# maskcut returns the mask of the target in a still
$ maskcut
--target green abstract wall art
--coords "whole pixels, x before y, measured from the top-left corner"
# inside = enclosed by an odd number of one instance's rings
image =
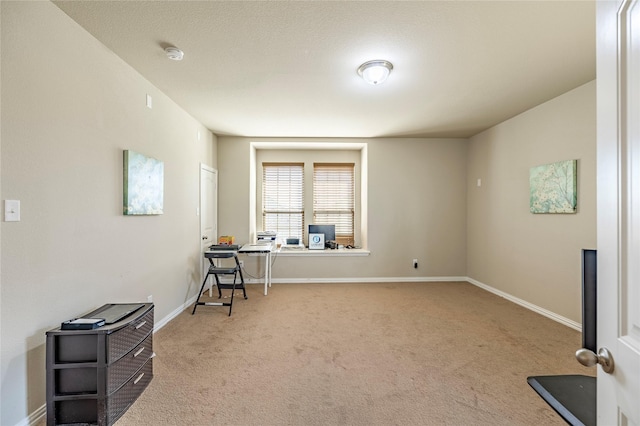
[[[577,205],[577,160],[568,160],[530,168],[530,211],[535,214],[544,213],[576,213]]]
[[[123,210],[124,215],[156,215],[163,214],[163,196],[164,166],[163,162],[136,152],[129,150],[124,150],[124,177],[123,181],[124,185]]]

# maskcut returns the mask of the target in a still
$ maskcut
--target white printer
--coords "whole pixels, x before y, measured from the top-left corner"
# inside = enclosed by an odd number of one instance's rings
[[[268,243],[275,243],[276,241],[277,235],[275,231],[261,231],[257,232],[257,244]]]

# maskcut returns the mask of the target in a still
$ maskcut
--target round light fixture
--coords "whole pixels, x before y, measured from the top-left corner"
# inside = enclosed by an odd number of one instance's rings
[[[169,59],[177,61],[181,61],[183,59],[184,55],[183,51],[176,47],[167,47],[164,49],[166,54]]]
[[[388,61],[384,60],[372,60],[364,63],[359,67],[357,71],[360,76],[368,83],[373,85],[377,85],[382,83],[386,80],[390,73],[393,68],[393,64]]]

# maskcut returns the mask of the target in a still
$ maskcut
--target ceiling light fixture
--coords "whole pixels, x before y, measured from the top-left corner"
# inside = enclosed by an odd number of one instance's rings
[[[360,76],[368,83],[373,85],[377,85],[382,83],[386,80],[390,73],[393,68],[393,64],[388,61],[384,60],[372,60],[364,63],[359,67],[357,71]]]
[[[167,47],[164,49],[166,54],[169,59],[177,61],[181,61],[183,59],[184,55],[183,51],[176,47]]]

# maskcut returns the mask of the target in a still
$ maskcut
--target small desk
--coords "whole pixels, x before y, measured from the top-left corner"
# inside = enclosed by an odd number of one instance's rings
[[[273,252],[276,248],[275,241],[274,243],[264,244],[246,244],[238,249],[238,253],[246,254],[251,255],[259,255],[265,257],[265,266],[264,289],[264,295],[267,295],[268,291],[268,287],[271,287],[271,256]]]

